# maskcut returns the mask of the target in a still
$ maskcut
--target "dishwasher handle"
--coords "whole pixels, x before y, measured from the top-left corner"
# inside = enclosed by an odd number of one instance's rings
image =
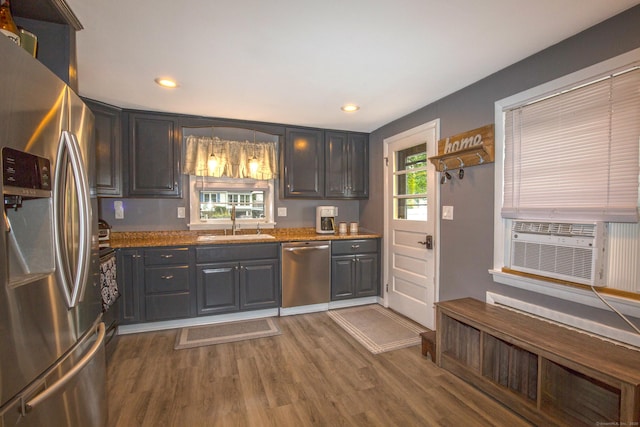
[[[284,248],[285,251],[290,252],[306,251],[315,250],[329,249],[329,245],[316,245],[318,246],[314,246],[294,247],[288,247]]]

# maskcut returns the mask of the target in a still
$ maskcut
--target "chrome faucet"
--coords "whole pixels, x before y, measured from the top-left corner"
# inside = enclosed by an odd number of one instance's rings
[[[231,208],[231,212],[232,230],[232,235],[235,235],[236,233],[236,208],[235,203],[233,203]]]

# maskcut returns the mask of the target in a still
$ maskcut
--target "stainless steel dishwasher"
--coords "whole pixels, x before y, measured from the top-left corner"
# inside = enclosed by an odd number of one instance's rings
[[[325,303],[330,302],[331,284],[330,268],[331,264],[331,241],[312,241],[310,242],[295,242],[282,244],[282,300],[281,307],[286,308]]]

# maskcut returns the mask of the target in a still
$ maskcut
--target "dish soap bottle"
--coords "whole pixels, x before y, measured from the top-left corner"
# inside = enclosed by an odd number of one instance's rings
[[[0,0],[0,33],[8,37],[18,45],[20,45],[20,35],[17,27],[12,17],[10,9],[10,0]]]

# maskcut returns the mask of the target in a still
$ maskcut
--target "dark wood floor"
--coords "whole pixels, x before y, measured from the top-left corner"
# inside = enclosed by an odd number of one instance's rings
[[[528,424],[496,402],[435,365],[421,354],[419,345],[374,356],[332,321],[325,312],[277,318],[283,335],[268,338],[182,350],[173,350],[177,330],[118,336],[109,344],[108,377],[109,426],[307,426],[524,426]]]

